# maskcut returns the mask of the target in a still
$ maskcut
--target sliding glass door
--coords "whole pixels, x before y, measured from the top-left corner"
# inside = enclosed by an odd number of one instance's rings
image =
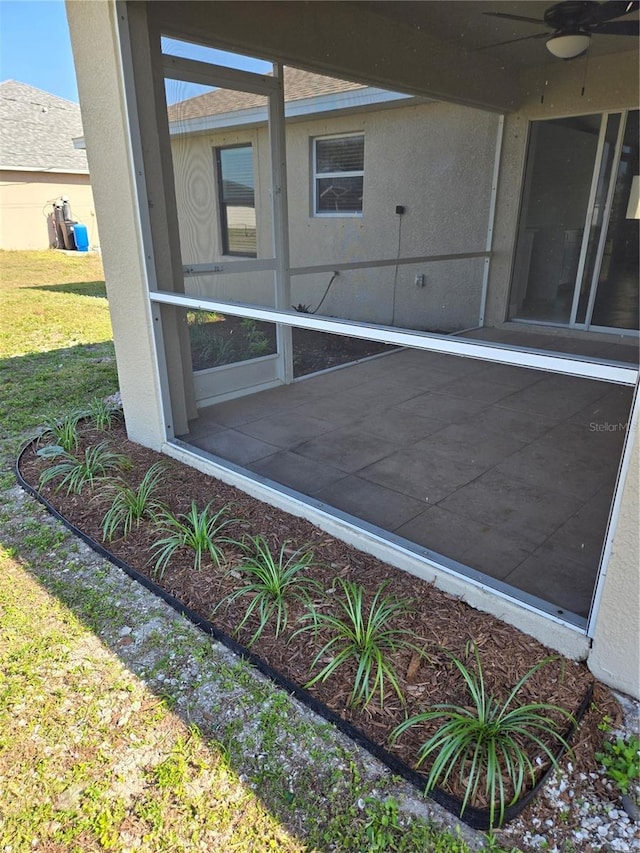
[[[629,200],[633,176],[638,174],[638,111],[532,122],[510,302],[510,318],[585,329],[594,327],[638,330],[638,222],[629,218]]]
[[[613,190],[607,231],[592,286],[592,303],[588,312],[590,326],[620,329],[637,330],[640,311],[638,280],[639,236],[638,207],[633,205],[632,193],[635,176],[636,193],[640,174],[639,153],[639,110],[634,110],[628,114]]]

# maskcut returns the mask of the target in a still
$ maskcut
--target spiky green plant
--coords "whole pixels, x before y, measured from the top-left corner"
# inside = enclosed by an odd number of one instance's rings
[[[109,477],[118,470],[127,466],[130,462],[124,455],[111,451],[107,442],[103,442],[86,448],[83,456],[79,458],[57,446],[44,447],[39,453],[45,458],[62,460],[43,471],[39,479],[39,488],[41,489],[55,479],[61,478],[55,490],[58,491],[66,485],[68,494],[72,493],[80,494],[87,485],[92,489],[97,480],[101,480]]]
[[[219,366],[232,363],[237,360],[234,344],[232,340],[220,337],[213,332],[201,347],[201,354],[203,359],[215,366]]]
[[[137,488],[133,488],[127,483],[121,480],[110,487],[109,492],[113,497],[112,504],[104,516],[102,529],[104,541],[111,541],[121,528],[123,537],[127,537],[135,525],[136,529],[143,518],[153,519],[164,509],[164,505],[153,497],[157,491],[159,482],[166,469],[162,462],[157,462],[148,469]]]
[[[503,822],[505,808],[517,801],[523,792],[527,780],[535,784],[537,767],[536,758],[546,759],[556,768],[557,763],[551,744],[569,748],[555,721],[554,715],[573,721],[572,715],[556,705],[538,702],[515,706],[515,699],[527,681],[554,658],[547,658],[534,665],[517,683],[504,702],[487,692],[478,649],[474,647],[476,665],[475,673],[454,655],[448,654],[463,679],[471,700],[470,704],[443,703],[407,719],[392,732],[391,739],[394,743],[407,729],[422,723],[438,723],[437,731],[419,748],[417,766],[433,758],[425,789],[426,794],[439,784],[446,785],[457,771],[459,785],[465,790],[461,813],[475,800],[478,791],[482,790],[489,804],[490,826],[499,825]]]
[[[53,445],[60,448],[65,451],[71,453],[77,449],[79,440],[78,431],[78,424],[83,415],[82,412],[74,411],[61,418],[48,421],[38,440],[38,444],[45,442],[53,442]]]
[[[259,329],[255,320],[248,318],[244,318],[241,322],[241,332],[238,344],[239,348],[238,360],[245,360],[262,356],[268,354],[269,348],[269,342],[267,336]]]
[[[99,398],[96,398],[90,402],[85,414],[92,422],[96,429],[103,431],[109,431],[116,421],[122,419],[122,411],[120,407],[111,401]]]
[[[408,639],[412,632],[394,625],[395,620],[400,620],[410,612],[408,601],[384,594],[390,581],[383,582],[376,591],[369,607],[365,605],[363,587],[351,581],[337,579],[336,583],[342,588],[343,597],[337,596],[334,600],[341,611],[341,616],[311,608],[305,618],[311,623],[299,629],[296,634],[311,630],[316,631],[320,628],[328,629],[333,635],[317,654],[311,665],[312,671],[322,658],[331,657],[329,661],[305,686],[310,687],[319,682],[323,683],[347,662],[355,661],[357,665],[352,691],[349,698],[349,705],[353,706],[362,703],[366,707],[375,695],[379,693],[380,707],[384,705],[386,684],[390,685],[400,700],[404,705],[404,698],[394,666],[388,659],[388,655],[407,648],[422,655],[422,650]]]
[[[224,321],[224,317],[214,312],[198,312],[187,312],[187,320],[191,347],[194,359],[198,364],[198,369],[223,365],[237,361],[234,343],[230,338],[225,338],[217,325],[220,321]]]
[[[310,549],[304,547],[288,553],[286,541],[281,547],[276,556],[263,535],[248,538],[242,545],[246,555],[238,570],[247,578],[247,582],[239,589],[224,597],[214,610],[227,607],[241,597],[250,596],[250,601],[242,619],[235,629],[237,634],[257,610],[259,625],[247,645],[252,646],[262,634],[268,623],[275,617],[275,635],[279,636],[288,625],[288,602],[295,600],[309,606],[311,592],[321,590],[320,584],[302,573],[313,563],[314,555]]]
[[[194,570],[201,571],[203,556],[208,553],[214,565],[219,568],[225,560],[221,545],[232,543],[234,541],[221,535],[223,530],[238,520],[227,516],[229,505],[225,505],[216,512],[210,514],[211,502],[199,513],[196,503],[192,502],[191,507],[188,513],[177,516],[166,510],[159,517],[159,528],[167,534],[151,547],[156,553],[155,572],[162,577],[170,560],[177,551],[184,548],[194,552]]]

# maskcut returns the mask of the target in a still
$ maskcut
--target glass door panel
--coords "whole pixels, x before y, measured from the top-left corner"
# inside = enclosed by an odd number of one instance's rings
[[[626,124],[611,207],[611,211],[590,322],[591,326],[633,330],[639,330],[639,234],[637,212],[629,207],[633,176],[640,175],[639,110],[629,111]]]
[[[606,229],[608,214],[608,203],[610,196],[611,179],[616,157],[621,117],[620,113],[602,117],[605,124],[603,136],[599,171],[591,211],[590,222],[584,267],[579,273],[579,293],[576,297],[578,303],[575,322],[584,325],[594,273],[599,257],[601,243],[603,239],[603,229]]]
[[[514,269],[510,310],[511,317],[566,325],[570,322],[584,233],[589,207],[594,168],[597,159],[601,122],[600,114],[532,123]]]

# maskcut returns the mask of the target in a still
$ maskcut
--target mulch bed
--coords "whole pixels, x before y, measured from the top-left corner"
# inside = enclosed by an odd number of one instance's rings
[[[296,378],[395,349],[394,345],[301,328],[292,327],[293,373]],[[265,346],[264,351],[251,354],[246,338],[246,331],[243,326],[243,318],[229,315],[219,315],[219,321],[206,323],[201,327],[217,338],[221,344],[239,344],[233,349],[234,355],[223,363],[233,363],[237,361],[239,352],[243,353],[240,360],[276,353],[276,327],[272,322],[254,321],[250,325],[261,337]],[[218,365],[198,350],[197,346],[192,346],[193,369],[197,371],[207,369]]]
[[[395,349],[394,345],[386,344],[375,341],[361,339],[300,328],[292,328],[293,361],[293,371],[296,378],[377,354]]]
[[[408,731],[395,746],[388,745],[389,734],[404,718],[440,702],[469,703],[462,681],[446,651],[466,660],[472,645],[478,646],[489,691],[505,699],[513,686],[535,663],[554,653],[526,634],[419,579],[383,563],[326,534],[308,521],[289,515],[207,475],[129,441],[121,423],[105,434],[82,425],[80,450],[107,439],[131,460],[132,466],[122,477],[135,487],[150,466],[161,458],[167,469],[158,496],[175,514],[188,512],[194,500],[200,510],[211,502],[214,510],[229,503],[231,516],[238,520],[224,533],[237,540],[260,533],[265,536],[276,553],[285,541],[292,548],[311,547],[315,560],[308,573],[330,592],[315,603],[330,608],[336,577],[356,581],[365,587],[368,602],[382,582],[389,581],[392,595],[412,602],[411,614],[401,621],[427,655],[421,660],[407,650],[391,656],[407,701],[406,710],[390,689],[381,708],[375,700],[365,708],[352,709],[346,704],[353,685],[354,667],[345,666],[324,683],[309,688],[313,696],[412,767],[418,749],[433,730],[423,726]],[[242,553],[232,546],[226,547],[227,571],[213,568],[206,560],[200,573],[193,570],[193,554],[177,552],[160,580],[154,573],[151,546],[162,535],[148,521],[126,538],[103,544],[101,526],[110,502],[98,484],[92,495],[67,495],[47,485],[41,493],[72,524],[142,574],[152,579],[191,609],[246,646],[258,625],[255,618],[237,635],[236,630],[249,602],[245,597],[211,615],[222,598],[238,587]],[[251,649],[271,667],[301,686],[310,679],[310,664],[328,634],[315,639],[311,633],[291,637],[305,608],[293,602],[289,609],[289,627],[278,639],[269,627]],[[594,680],[585,665],[557,657],[541,669],[527,682],[518,699],[523,703],[539,701],[553,703],[573,713]],[[603,733],[597,728],[604,715],[619,720],[619,706],[606,688],[595,682],[593,703],[574,738],[572,760],[577,787],[580,775],[597,769],[594,753],[601,748]],[[20,472],[29,485],[37,487],[40,472],[48,465],[30,447],[21,458]],[[453,795],[463,794],[453,786]],[[475,805],[487,806],[481,799]]]

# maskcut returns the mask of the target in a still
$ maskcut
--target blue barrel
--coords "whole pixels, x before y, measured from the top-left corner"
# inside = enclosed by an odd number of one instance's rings
[[[89,243],[88,230],[86,225],[77,223],[73,227],[73,235],[77,251],[86,252],[89,250]]]

